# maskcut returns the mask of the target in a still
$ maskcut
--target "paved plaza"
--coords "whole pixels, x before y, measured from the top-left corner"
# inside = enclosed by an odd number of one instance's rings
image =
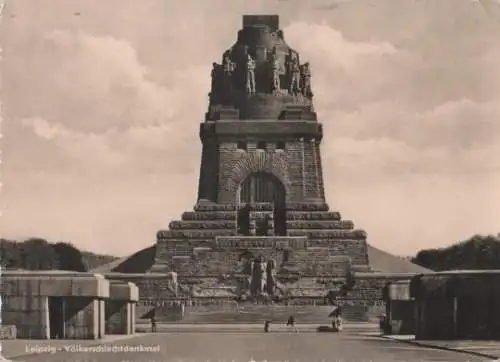
[[[374,333],[362,328],[347,328],[342,334],[324,333],[317,333],[310,329],[298,327],[298,332],[288,331],[283,328],[275,328],[275,331],[267,334],[256,330],[226,331],[213,330],[193,331],[186,330],[180,334],[170,332],[151,334],[140,334],[131,338],[119,338],[105,342],[108,348],[136,348],[151,349],[151,351],[106,352],[86,351],[85,346],[96,345],[96,342],[52,341],[52,345],[60,348],[55,353],[31,354],[12,358],[15,351],[9,351],[9,345],[4,345],[4,353],[14,361],[39,362],[69,362],[73,361],[112,362],[172,362],[225,361],[229,362],[270,361],[308,362],[323,361],[361,362],[420,361],[432,362],[437,361],[462,362],[469,361],[489,361],[485,358],[467,354],[424,347],[378,337]],[[19,347],[19,342],[31,348],[36,347],[37,341],[16,341],[18,350],[17,355],[23,352]],[[65,351],[63,346],[75,348],[81,342],[82,351]],[[45,341],[38,346],[51,346],[51,341]]]

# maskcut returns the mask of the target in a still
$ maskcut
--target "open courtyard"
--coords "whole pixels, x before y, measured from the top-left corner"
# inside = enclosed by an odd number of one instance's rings
[[[359,362],[363,361],[384,362],[396,361],[400,362],[421,361],[431,362],[438,361],[460,362],[471,361],[487,361],[488,359],[468,354],[422,347],[408,344],[378,337],[372,328],[349,326],[340,334],[330,333],[318,333],[310,326],[298,326],[297,331],[289,330],[282,326],[275,326],[269,334],[253,326],[247,329],[195,328],[186,328],[182,331],[139,334],[135,337],[105,341],[99,348],[104,350],[103,345],[115,351],[99,351],[86,350],[89,346],[98,347],[98,341],[11,341],[4,344],[4,355],[14,361],[39,362],[69,362],[73,361],[112,362],[178,362],[225,361],[229,362],[272,361],[306,362],[325,361]],[[53,348],[58,350],[53,353],[27,354],[26,348]]]

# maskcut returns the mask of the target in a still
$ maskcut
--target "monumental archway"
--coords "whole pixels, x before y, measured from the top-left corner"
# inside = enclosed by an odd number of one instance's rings
[[[245,224],[248,220],[248,214],[249,210],[253,205],[261,203],[269,203],[273,205],[274,229],[275,236],[286,236],[286,190],[283,184],[277,177],[270,173],[264,172],[253,172],[240,184],[238,191],[238,201],[241,206],[241,210],[238,222],[240,226],[244,226],[240,230],[241,233],[245,233],[244,229],[247,228]]]

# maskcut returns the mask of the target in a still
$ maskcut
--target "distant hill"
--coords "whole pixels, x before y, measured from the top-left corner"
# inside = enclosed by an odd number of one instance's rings
[[[117,272],[124,273],[145,273],[149,271],[153,264],[155,259],[156,249],[156,245],[153,245],[147,248],[142,249],[131,255],[118,259],[114,260],[107,264],[104,264],[90,271],[97,273]]]
[[[17,241],[4,239],[0,239],[0,263],[4,268],[9,269],[44,270],[67,270],[83,272],[93,269],[101,265],[109,263],[119,258],[113,256],[96,254],[91,252],[81,251],[70,243],[63,242],[51,243],[44,239],[40,238],[32,238],[24,241]]]
[[[108,264],[116,260],[120,259],[117,257],[104,254],[96,254],[92,252],[84,251],[82,251],[82,261],[87,271],[90,271],[100,266]]]
[[[389,273],[423,273],[431,271],[429,269],[411,262],[408,258],[396,256],[368,244],[368,254],[369,260],[373,270],[376,272]]]

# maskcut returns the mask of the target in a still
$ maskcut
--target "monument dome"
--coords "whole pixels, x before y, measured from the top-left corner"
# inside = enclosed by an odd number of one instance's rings
[[[222,56],[221,64],[213,63],[211,92],[207,120],[232,119],[286,119],[290,117],[288,111],[293,110],[295,119],[299,113],[301,119],[317,119],[312,106],[311,71],[309,63],[301,63],[299,53],[288,45],[285,40],[283,31],[279,27],[279,17],[275,15],[248,15],[243,17],[243,28],[238,32],[237,41],[233,46],[225,51]]]

